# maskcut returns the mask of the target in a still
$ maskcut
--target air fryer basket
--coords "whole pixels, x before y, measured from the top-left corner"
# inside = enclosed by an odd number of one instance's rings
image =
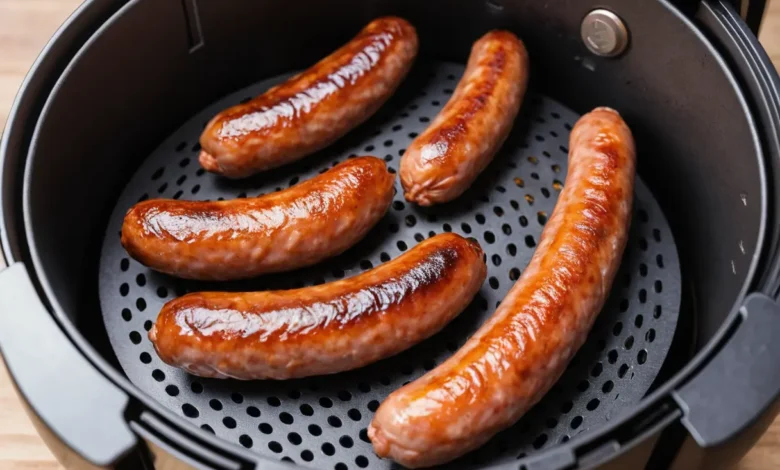
[[[126,454],[140,436],[159,459],[159,449],[191,463],[216,467],[273,465],[281,459],[316,468],[391,468],[391,463],[374,457],[364,431],[378,403],[391,391],[441,362],[491,313],[527,263],[565,176],[568,131],[581,113],[601,104],[619,109],[633,130],[638,146],[639,174],[631,236],[612,294],[585,346],[547,397],[518,424],[455,465],[548,468],[595,464],[644,442],[651,447],[681,433],[679,417],[700,445],[716,445],[741,430],[775,397],[774,375],[762,369],[773,356],[772,299],[754,294],[758,276],[770,282],[775,260],[760,251],[774,249],[774,233],[768,232],[767,175],[773,174],[776,143],[756,122],[774,119],[755,99],[767,89],[744,84],[753,56],[729,49],[741,33],[727,4],[702,4],[691,20],[664,1],[593,4],[580,2],[460,1],[294,2],[134,0],[121,5],[97,1],[88,3],[55,43],[68,61],[42,60],[38,68],[57,72],[48,86],[34,73],[26,89],[52,87],[44,96],[23,92],[3,143],[3,249],[12,268],[0,274],[0,312],[25,308],[27,317],[1,316],[0,344],[23,394],[46,425],[89,461],[105,464]],[[146,197],[208,199],[254,196],[294,184],[352,155],[374,154],[395,170],[404,148],[446,102],[460,75],[472,41],[495,26],[512,29],[527,43],[531,57],[531,87],[512,135],[489,168],[459,201],[430,210],[410,206],[397,194],[390,212],[362,243],[331,261],[292,273],[227,284],[187,283],[152,272],[126,257],[117,235],[125,209]],[[349,276],[394,257],[431,234],[451,230],[477,239],[488,254],[489,277],[475,302],[440,334],[396,357],[353,372],[298,381],[245,383],[197,379],[160,363],[145,336],[162,302],[188,291],[204,289],[267,289],[309,285]],[[422,52],[410,77],[376,117],[330,148],[293,165],[240,182],[228,182],[197,168],[197,137],[208,118],[325,55],[376,16],[393,13],[408,18],[419,30]],[[593,57],[579,40],[581,18],[595,7],[608,7],[626,21],[632,39],[626,53],[612,60]],[[713,386],[726,372],[751,378],[757,369],[767,375],[762,387]],[[91,428],[110,429],[99,439],[58,412],[63,406],[89,417]],[[28,384],[43,376],[63,394],[56,400]],[[48,349],[17,339],[26,332],[49,337]],[[764,346],[768,358],[761,360],[741,343]],[[750,407],[734,407],[734,398],[752,393]],[[663,467],[672,460],[656,453],[651,461]],[[84,44],[76,51],[63,50],[66,44]],[[89,393],[76,393],[87,382]]]

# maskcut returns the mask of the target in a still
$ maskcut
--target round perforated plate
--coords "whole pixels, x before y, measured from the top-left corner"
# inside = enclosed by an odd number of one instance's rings
[[[550,99],[530,93],[511,137],[471,190],[452,203],[426,210],[404,202],[399,185],[391,210],[361,243],[340,256],[320,265],[290,273],[234,283],[202,283],[181,281],[149,270],[128,257],[117,236],[126,210],[139,200],[154,197],[205,199],[252,197],[284,188],[306,179],[353,155],[371,154],[384,158],[394,172],[405,147],[427,126],[452,93],[463,70],[462,64],[421,64],[379,115],[331,148],[296,164],[236,183],[204,172],[197,163],[198,137],[205,123],[218,111],[263,91],[284,77],[258,83],[207,107],[167,139],[142,165],[123,192],[112,215],[102,249],[99,292],[104,321],[116,355],[130,380],[170,409],[220,437],[265,455],[318,469],[389,468],[394,464],[374,456],[365,430],[380,402],[391,392],[436,366],[453,353],[491,314],[530,260],[547,217],[551,214],[567,170],[568,133],[579,116]],[[439,334],[406,352],[362,369],[337,375],[283,382],[263,381],[250,382],[203,380],[163,364],[157,357],[146,335],[163,303],[186,292],[205,289],[258,290],[300,287],[351,276],[394,258],[418,242],[444,230],[476,238],[487,254],[488,279],[472,305]],[[676,249],[668,225],[648,190],[637,180],[634,217],[629,243],[610,297],[587,342],[550,393],[515,426],[457,463],[472,467],[512,460],[595,429],[638,402],[650,387],[670,347],[678,316],[681,283]]]

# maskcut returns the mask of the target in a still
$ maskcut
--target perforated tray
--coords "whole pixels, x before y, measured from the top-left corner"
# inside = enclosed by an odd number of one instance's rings
[[[200,427],[261,454],[318,469],[391,468],[395,465],[374,455],[365,431],[380,402],[392,391],[435,367],[453,353],[491,314],[530,260],[547,217],[551,213],[566,175],[568,134],[579,116],[550,99],[529,93],[510,139],[470,190],[453,203],[426,210],[404,202],[400,184],[390,211],[362,242],[342,255],[312,268],[235,283],[186,282],[151,271],[128,257],[118,238],[125,211],[137,201],[152,197],[203,199],[250,197],[287,187],[321,172],[352,155],[368,154],[383,157],[394,172],[406,146],[423,130],[448,99],[464,69],[462,65],[447,63],[420,63],[396,95],[376,117],[332,147],[298,163],[242,181],[229,181],[204,172],[197,163],[198,138],[205,123],[218,111],[263,91],[287,76],[262,81],[214,103],[187,122],[146,159],[123,192],[112,214],[102,249],[99,290],[103,319],[117,357],[129,379],[145,392]],[[352,372],[301,380],[242,382],[199,379],[161,363],[146,335],[164,302],[187,292],[206,289],[257,290],[300,287],[347,277],[390,260],[423,239],[448,230],[477,239],[488,256],[488,279],[472,305],[438,335],[395,357]],[[641,400],[658,373],[671,344],[679,313],[681,281],[676,248],[666,221],[649,191],[638,179],[630,240],[609,300],[586,343],[551,392],[516,425],[457,463],[460,467],[475,467],[517,459],[598,427]]]

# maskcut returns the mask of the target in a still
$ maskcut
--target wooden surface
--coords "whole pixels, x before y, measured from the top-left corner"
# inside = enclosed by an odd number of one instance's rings
[[[25,74],[41,49],[55,30],[79,4],[80,0],[0,0],[0,129],[3,127],[15,94]],[[45,470],[61,469],[39,437],[20,405],[3,367],[0,361],[0,470]],[[780,468],[780,417],[737,467],[738,470],[760,470]],[[776,66],[780,66],[780,0],[775,0],[774,4],[770,4],[760,36],[762,42]]]

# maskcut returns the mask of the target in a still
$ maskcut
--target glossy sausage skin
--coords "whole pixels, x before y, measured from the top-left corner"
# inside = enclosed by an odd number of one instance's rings
[[[522,42],[512,33],[505,31],[492,31],[483,36],[473,46],[465,72],[450,100],[425,131],[412,142],[402,158],[399,172],[406,199],[423,206],[428,206],[453,200],[465,191],[490,162],[508,136],[519,110],[526,89],[528,77],[528,55]]]
[[[358,157],[346,161],[324,173],[288,189],[259,197],[213,202],[158,199],[141,202],[130,209],[125,217],[120,241],[131,256],[150,268],[182,278],[205,280],[227,280],[247,278],[266,273],[286,271],[313,264],[341,253],[356,243],[383,217],[392,201],[394,175],[388,171],[384,162],[376,157]]]
[[[204,377],[248,379],[284,379],[334,373],[361,367],[404,350],[437,332],[466,307],[478,291],[487,274],[480,245],[454,234],[447,233],[426,240],[396,259],[354,277],[326,284],[293,290],[244,293],[195,293],[173,300],[164,306],[150,335],[158,354],[167,363]]]
[[[547,223],[532,260],[494,314],[456,354],[428,374],[391,394],[377,411],[368,432],[377,453],[412,468],[431,466],[449,461],[483,444],[498,432],[513,424],[550,389],[584,341],[608,295],[626,243],[632,205],[635,170],[635,153],[632,135],[618,113],[608,108],[598,108],[580,119],[571,133],[568,177],[552,216]]]
[[[326,147],[374,114],[396,89],[410,69],[418,50],[418,41],[415,29],[402,18],[386,17],[372,21],[351,41],[312,67],[246,103],[235,106],[220,113],[208,123],[200,138],[202,149],[199,162],[206,170],[234,178],[243,177],[291,162]]]

